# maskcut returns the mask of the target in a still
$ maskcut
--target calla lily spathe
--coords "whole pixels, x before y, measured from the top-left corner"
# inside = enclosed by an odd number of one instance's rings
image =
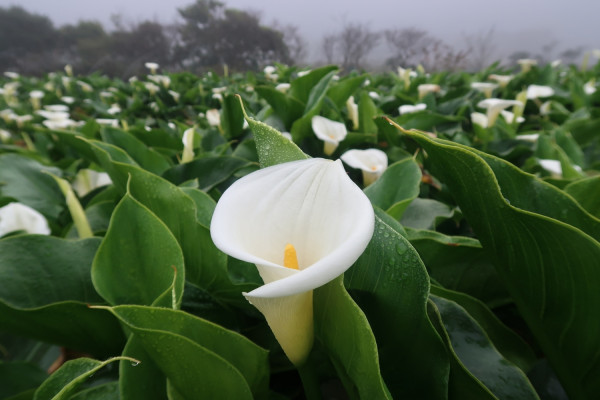
[[[371,203],[361,190],[348,177],[340,161],[323,160],[317,158],[286,163],[266,168],[248,175],[235,182],[221,197],[215,209],[210,228],[213,241],[218,248],[232,257],[255,264],[265,284],[243,296],[262,312],[273,332],[289,359],[296,365],[302,365],[310,351],[313,341],[313,316],[312,291],[341,275],[358,259],[371,239],[374,227],[374,213]]]
[[[22,203],[12,202],[0,208],[0,237],[15,231],[25,231],[31,234],[38,234],[49,235],[51,231],[48,225],[46,218],[36,210]]]
[[[509,100],[494,98],[490,98],[480,101],[477,105],[478,107],[483,108],[487,110],[486,114],[488,121],[488,126],[493,126],[497,118],[500,114],[502,110],[512,106],[522,107],[524,106],[523,102],[516,100]]]
[[[361,169],[363,174],[363,182],[366,187],[379,178],[383,172],[387,169],[388,163],[388,159],[386,153],[378,149],[367,149],[365,150],[350,150],[344,153],[340,158],[348,165],[353,168]]]
[[[346,126],[343,123],[331,120],[321,116],[314,116],[311,121],[313,131],[318,138],[324,141],[324,153],[327,155],[331,155],[338,146],[340,141],[344,140],[347,134]]]
[[[528,100],[529,99],[535,99],[540,98],[549,97],[554,95],[554,90],[552,87],[540,85],[533,85],[533,84],[528,86],[526,95]]]
[[[428,106],[424,103],[419,103],[415,105],[406,104],[408,105],[403,105],[399,106],[398,110],[400,115],[409,114],[409,113],[413,113],[425,110]]]

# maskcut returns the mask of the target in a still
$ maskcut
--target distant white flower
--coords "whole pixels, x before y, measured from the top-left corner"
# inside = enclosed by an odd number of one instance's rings
[[[45,110],[53,112],[69,112],[69,107],[63,104],[55,104],[51,105],[45,105],[44,108]]]
[[[517,60],[517,62],[521,67],[521,71],[524,73],[529,71],[531,68],[533,66],[538,64],[537,60],[533,59],[521,59]]]
[[[2,118],[7,124],[10,122],[17,116],[12,109],[5,109],[1,111],[0,112],[0,118]]]
[[[338,81],[340,80],[340,76],[336,74],[332,76],[332,80],[334,81]]]
[[[493,90],[494,90],[500,85],[496,84],[487,82],[475,82],[471,83],[471,88],[472,88],[479,91],[484,93],[485,97],[490,98],[492,95]]]
[[[169,90],[168,93],[172,96],[175,101],[175,102],[179,102],[180,96],[181,95],[177,92],[172,90]]]
[[[488,128],[488,118],[485,114],[477,112],[474,112],[470,114],[471,120],[473,124],[476,124],[484,128]]]
[[[359,127],[359,119],[358,106],[355,102],[353,96],[351,96],[347,99],[346,103],[347,111],[349,117],[352,122],[353,126],[353,130],[357,130]]]
[[[186,163],[192,161],[194,157],[194,129],[193,127],[184,131],[182,139],[183,144],[184,148],[182,156],[181,163]]]
[[[46,119],[53,120],[64,120],[69,118],[69,113],[64,111],[57,111],[41,110],[34,112]]]
[[[363,181],[365,187],[371,184],[380,177],[383,172],[387,169],[388,163],[388,159],[386,153],[377,149],[368,149],[366,150],[349,150],[342,154],[340,158],[348,165],[353,168],[361,169],[363,174]]]
[[[399,77],[403,80],[404,84],[404,89],[407,90],[410,86],[410,81],[412,77],[416,77],[417,73],[416,72],[411,70],[412,69],[405,69],[401,67],[398,67],[397,69]]]
[[[408,105],[402,105],[398,108],[400,115],[409,114],[409,113],[413,113],[425,110],[428,106],[424,103],[419,103],[415,105],[406,104]]]
[[[147,62],[144,64],[147,69],[149,69],[151,74],[155,74],[159,67],[159,64],[158,64],[154,62]]]
[[[554,175],[558,177],[562,177],[563,173],[562,168],[560,161],[551,159],[538,159],[539,163],[542,168]],[[579,172],[582,172],[582,168],[577,165],[573,165],[574,169]]]
[[[81,169],[77,174],[72,184],[72,188],[76,191],[79,196],[82,197],[96,188],[112,184],[112,180],[108,174],[104,172],[98,172],[94,170],[90,169]]]
[[[175,130],[176,130],[176,125],[172,122],[168,122],[167,125],[170,129]]]
[[[12,136],[11,133],[3,129],[0,129],[0,141],[2,142],[6,142],[11,139]]]
[[[222,94],[223,93],[227,90],[227,86],[222,86],[224,87],[219,87],[213,88],[211,89],[212,93],[218,93]]]
[[[46,82],[43,86],[45,90],[49,92],[53,92],[55,90],[55,86],[53,82]]]
[[[49,235],[51,232],[46,219],[43,215],[34,209],[22,203],[12,202],[0,208],[0,236],[4,236],[8,233],[16,231],[25,231],[31,234],[36,234]]]
[[[540,108],[539,106],[540,114],[543,115],[548,115],[551,113],[552,107],[552,101],[550,100],[547,101],[541,104]]]
[[[70,64],[66,64],[64,68],[65,72],[68,76],[73,76],[73,70],[71,65]]]
[[[560,59],[556,59],[558,60],[555,60],[550,63],[553,68],[555,68],[559,66],[560,64],[561,66],[562,60]]]
[[[49,129],[56,130],[63,129],[75,126],[79,125],[78,124],[77,122],[70,119],[63,119],[55,120],[49,119],[44,121],[41,123]]]
[[[62,98],[61,96],[61,101],[68,104],[73,104],[75,102],[75,98],[70,96],[63,96]]]
[[[313,116],[311,122],[313,131],[318,138],[324,141],[324,153],[327,155],[331,155],[338,146],[339,142],[345,139],[347,132],[346,126],[343,123],[331,120],[321,116]]]
[[[169,88],[171,81],[170,77],[165,75],[148,75],[147,78],[151,81],[166,88]]]
[[[31,99],[42,99],[44,96],[44,92],[39,90],[34,90],[30,92],[29,95]]]
[[[101,118],[97,118],[96,121],[98,124],[112,127],[117,128],[119,127],[119,120],[117,119],[111,119]]]
[[[33,116],[28,114],[24,115],[18,115],[14,114],[12,117],[12,120],[16,122],[19,127],[21,127],[26,123],[32,120],[33,118]]]
[[[502,110],[501,113],[501,114],[505,120],[508,124],[512,124],[514,120],[514,113],[511,112],[506,110]],[[516,121],[517,123],[521,123],[525,121],[525,119],[524,118],[519,116]]]
[[[548,86],[534,85],[529,85],[527,89],[527,99],[533,99],[554,96],[554,89]]]
[[[254,87],[250,85],[246,85],[245,87],[245,91],[248,92],[252,92],[254,91]]]
[[[130,84],[134,84],[133,83],[138,81],[138,80],[137,76],[133,76],[129,78],[128,81]]]
[[[155,84],[151,82],[146,82],[145,81],[144,86],[148,92],[152,95],[156,94],[160,89],[160,87]]]
[[[114,96],[114,93],[113,93],[109,91],[102,91],[99,93],[100,97],[104,98],[108,98]]]
[[[71,78],[67,76],[62,76],[61,79],[62,84],[67,90],[70,89],[70,85],[71,85],[72,78]]]
[[[515,139],[524,141],[533,142],[537,142],[538,138],[539,138],[539,134],[524,134],[520,135],[516,135]]]
[[[206,118],[210,126],[214,126],[218,127],[221,123],[220,112],[218,109],[211,109],[206,111]]]
[[[440,91],[441,89],[439,85],[435,84],[422,84],[417,87],[419,95],[419,99],[423,98],[424,97],[429,93],[436,93]]]
[[[283,93],[285,93],[290,89],[291,85],[290,83],[281,83],[277,85],[276,85],[275,89]]]
[[[312,71],[310,70],[306,70],[302,71],[298,71],[297,74],[298,77],[302,77],[310,73]]]
[[[286,138],[291,141],[293,141],[292,135],[288,132],[284,132],[280,133]]]
[[[267,66],[266,66],[263,71],[265,75],[266,78],[271,81],[276,82],[278,79],[278,74],[276,73],[277,69],[273,66],[269,66],[271,65]]]
[[[92,86],[85,82],[78,80],[76,82],[84,92],[93,92],[93,90],[94,90]]]
[[[115,103],[116,104],[112,104],[110,108],[107,111],[108,114],[113,115],[120,113],[122,110],[119,105]]]
[[[375,91],[372,91],[368,92],[369,97],[373,99],[374,100],[378,100],[380,99],[380,95],[376,92]]]
[[[591,80],[586,83],[585,83],[583,87],[584,91],[587,95],[590,95],[596,92],[595,81],[593,80]]]
[[[486,115],[488,119],[488,126],[493,126],[497,118],[501,111],[507,108],[512,106],[516,106],[523,107],[524,105],[521,101],[515,100],[507,100],[495,98],[491,98],[480,101],[477,105],[478,107],[483,108],[487,110]]]
[[[4,75],[9,78],[15,80],[19,78],[21,76],[18,73],[10,71],[6,71],[5,73],[4,71]]]
[[[223,95],[220,93],[214,93],[213,95],[212,93],[212,98],[217,100],[221,102],[223,101]]]

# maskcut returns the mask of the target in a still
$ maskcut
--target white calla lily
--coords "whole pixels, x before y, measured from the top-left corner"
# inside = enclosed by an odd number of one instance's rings
[[[505,120],[508,124],[512,124],[515,119],[515,114],[511,112],[506,110],[502,110],[501,113],[501,114]],[[520,116],[516,118],[516,122],[519,123],[521,123],[525,121],[526,120],[522,117]]]
[[[426,95],[429,93],[435,93],[440,92],[441,88],[439,85],[435,84],[420,84],[422,85],[418,85],[417,90],[418,88],[419,99],[421,99]]]
[[[6,205],[0,208],[0,236],[4,236],[8,233],[21,230],[31,234],[38,234],[49,235],[51,232],[46,219],[43,215],[34,209],[24,204],[14,202]]]
[[[477,112],[474,112],[470,114],[471,120],[473,124],[476,124],[484,128],[488,128],[488,118],[485,114]]]
[[[71,186],[80,197],[82,197],[93,190],[100,187],[112,184],[112,181],[109,175],[105,172],[100,172],[90,169],[81,169],[77,174]]]
[[[486,114],[488,121],[488,126],[493,126],[497,118],[501,111],[509,107],[513,106],[522,107],[524,106],[523,102],[516,100],[509,100],[494,98],[491,98],[480,101],[477,105],[478,107],[486,109]]]
[[[235,182],[221,197],[215,209],[210,227],[212,239],[218,248],[232,257],[255,264],[265,284],[243,296],[261,311],[287,356],[296,365],[302,365],[314,343],[312,291],[341,275],[358,259],[371,239],[374,227],[374,213],[371,203],[361,190],[350,180],[339,160],[309,159],[276,165],[250,174]]]
[[[361,169],[363,174],[363,182],[366,187],[379,178],[383,172],[387,169],[388,163],[388,159],[386,153],[377,149],[368,149],[364,150],[350,150],[341,155],[340,159],[353,168]]]
[[[351,96],[347,99],[346,104],[348,115],[353,125],[353,130],[357,130],[359,127],[359,118],[358,105],[356,104],[353,96]]]
[[[591,95],[595,93],[596,92],[595,81],[594,79],[591,80],[585,83],[583,87],[584,91],[587,95]]]
[[[340,141],[344,140],[347,134],[347,130],[345,124],[325,118],[321,116],[313,116],[311,122],[313,131],[318,138],[324,141],[324,152],[327,156],[333,154]]]
[[[525,141],[536,143],[539,138],[539,134],[535,133],[537,134],[525,134],[517,135],[515,138],[515,139]]]
[[[155,74],[156,72],[159,68],[159,64],[158,64],[154,62],[147,62],[144,64],[147,69],[149,69],[151,74]]]
[[[182,140],[184,147],[182,156],[181,163],[186,163],[193,160],[194,156],[194,129],[193,127],[184,131]]]
[[[399,109],[399,114],[402,115],[406,114],[413,113],[425,110],[428,106],[424,103],[419,103],[415,105],[406,104],[408,105],[403,105],[399,106],[398,111]]]
[[[520,59],[516,61],[521,67],[521,72],[525,73],[532,69],[531,68],[531,67],[538,64],[537,60],[535,59]]]
[[[221,123],[220,115],[220,111],[217,109],[209,109],[211,110],[207,110],[205,116],[210,126],[215,126],[219,127]]]
[[[509,75],[489,74],[488,79],[494,80],[498,82],[499,86],[503,88],[507,86],[509,82],[513,79],[514,75]]]
[[[277,85],[276,85],[275,89],[283,93],[287,93],[287,91],[291,88],[291,84],[289,83],[281,83]]]
[[[533,85],[533,84],[528,86],[527,91],[527,99],[534,99],[553,96],[554,94],[554,90],[552,87],[539,85]]]
[[[471,84],[471,88],[479,91],[484,93],[485,97],[487,98],[491,98],[493,90],[495,90],[500,85],[496,84],[487,82],[472,82]]]

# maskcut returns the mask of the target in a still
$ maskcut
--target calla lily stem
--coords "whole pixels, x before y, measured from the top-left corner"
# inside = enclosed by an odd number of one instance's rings
[[[322,397],[319,382],[315,373],[315,371],[310,364],[310,362],[306,362],[297,368],[305,391],[305,396],[307,400],[322,400]]]

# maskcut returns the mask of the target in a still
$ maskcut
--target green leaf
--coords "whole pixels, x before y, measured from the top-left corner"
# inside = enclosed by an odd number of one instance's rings
[[[56,220],[65,207],[65,202],[64,197],[51,176],[41,171],[46,171],[57,176],[62,176],[62,172],[57,168],[45,166],[34,160],[15,154],[0,154],[0,192],[2,196],[14,198],[20,202],[33,208],[43,214],[48,218]]]
[[[563,190],[570,195],[585,209],[591,214],[600,219],[600,200],[600,175],[579,180],[568,184]]]
[[[110,399],[119,400],[119,386],[117,381],[111,382],[95,386],[85,390],[79,392],[70,398],[70,400],[105,400]],[[127,363],[131,365],[131,361],[124,361]]]
[[[101,132],[103,141],[123,149],[138,164],[145,169],[156,174],[160,174],[169,168],[171,165],[166,158],[151,148],[147,147],[144,143],[128,132],[114,128],[108,127],[104,127]]]
[[[341,80],[334,85],[329,88],[327,92],[327,97],[329,97],[336,106],[336,107],[340,108],[344,106],[347,100],[363,83],[368,77],[368,75],[364,74],[359,76],[348,78]]]
[[[180,393],[187,399],[212,398],[252,398],[252,394],[259,396],[268,390],[268,373],[267,352],[244,337],[236,333],[209,322],[180,311],[150,307],[132,306],[118,306],[110,310],[133,331],[146,350]]]
[[[494,267],[490,258],[483,248],[478,240],[472,238],[457,236],[447,236],[435,231],[417,230],[407,228],[407,237],[418,252],[428,270],[431,277],[445,288],[456,291],[463,292],[484,302],[491,307],[505,304],[511,301],[507,291]]]
[[[362,91],[358,104],[359,118],[359,127],[358,131],[365,133],[378,133],[377,125],[374,121],[374,119],[378,114],[378,110],[373,101],[366,91]]]
[[[385,223],[383,219],[376,215],[374,235],[366,250],[352,267],[345,274],[345,285],[367,317],[377,340],[382,374],[394,398],[411,398],[446,399],[449,369],[449,359],[440,337],[431,324],[426,313],[426,304],[429,292],[429,280],[425,269],[416,252],[405,238],[391,226]]]
[[[246,119],[254,135],[261,168],[262,168],[286,162],[304,159],[308,158],[296,144],[283,136],[275,129],[261,122],[250,118],[245,114]]]
[[[295,98],[304,104],[308,103],[312,92],[315,86],[320,83],[325,76],[338,70],[336,66],[331,65],[312,70],[311,72],[301,77],[299,77],[291,81],[289,93],[290,96]]]
[[[34,400],[68,400],[76,392],[77,388],[91,376],[99,370],[110,363],[115,361],[125,359],[125,357],[114,357],[103,362],[88,358],[80,358],[66,362],[43,383],[36,391],[34,396]],[[132,362],[137,362],[133,359],[128,359]]]
[[[19,361],[15,362],[7,362],[9,363],[0,362],[0,397],[3,399],[21,393],[28,389],[36,388],[47,378],[48,374],[37,366],[31,363]]]
[[[39,235],[21,235],[0,240],[0,324],[2,330],[66,346],[70,348],[102,355],[119,352],[123,343],[123,334],[117,321],[105,311],[89,309],[87,304],[97,304],[103,302],[94,289],[89,275],[93,259],[101,239],[95,238],[74,241]]]
[[[540,399],[523,371],[507,361],[494,347],[483,330],[477,323],[464,309],[454,302],[443,298],[431,295],[432,299],[440,314],[454,352],[462,364],[499,399]]]
[[[134,400],[164,400],[166,391],[166,377],[162,371],[146,351],[141,341],[136,334],[131,334],[122,353],[123,356],[130,357],[141,362],[132,364],[132,362],[126,360],[122,360],[119,365],[119,378],[118,391],[123,399]]]
[[[406,129],[414,129],[430,131],[439,126],[440,127],[445,124],[457,124],[464,118],[457,116],[448,116],[439,114],[427,110],[423,111],[402,115],[394,119],[396,123]]]
[[[497,271],[504,281],[519,310],[557,373],[570,397],[574,399],[593,398],[600,390],[600,380],[593,378],[600,375],[600,355],[598,351],[600,332],[600,320],[590,317],[588,310],[599,309],[600,303],[600,244],[591,235],[597,237],[600,224],[568,196],[557,189],[538,180],[503,161],[466,147],[439,140],[433,140],[418,132],[405,131],[425,148],[435,173],[446,183],[465,216],[479,237],[484,248],[493,254]]]
[[[474,319],[487,335],[494,346],[504,357],[525,372],[529,372],[536,361],[536,356],[533,351],[525,341],[513,331],[504,325],[495,315],[495,314],[480,301],[466,294],[446,289],[438,286],[432,285],[431,290],[431,294],[454,302],[464,309]]]
[[[209,191],[216,186],[230,178],[235,172],[252,164],[246,160],[240,158],[228,156],[210,156],[208,157],[198,158],[191,161],[174,167],[164,172],[163,177],[171,182],[175,184],[180,184],[188,180],[197,179],[199,188],[204,191]]]
[[[275,113],[283,122],[286,129],[290,130],[294,121],[301,117],[303,113],[305,105],[300,101],[281,92],[271,87],[265,86],[257,86],[255,89],[258,94],[270,105]]]
[[[251,289],[251,286],[233,284],[229,277],[227,269],[227,256],[218,250],[212,242],[208,227],[197,220],[196,203],[184,190],[157,176],[132,165],[116,161],[94,141],[89,141],[97,155],[100,162],[108,172],[116,186],[124,193],[127,188],[126,184],[129,178],[129,191],[132,197],[141,203],[165,223],[178,242],[184,255],[186,280],[203,289],[220,300],[244,305],[248,304],[240,293]]]
[[[99,294],[111,305],[127,304],[156,305],[175,308],[180,305],[183,292],[185,274],[183,256],[177,241],[163,222],[128,193],[123,198],[115,209],[106,235],[94,259],[91,272],[93,284]],[[168,291],[175,277],[175,287],[173,295]]]
[[[399,221],[406,208],[419,194],[421,178],[421,172],[419,167],[413,158],[406,158],[391,165],[386,169],[379,179],[367,187],[364,191],[373,204],[383,209],[390,215]]]
[[[452,217],[454,214],[454,210],[449,206],[444,203],[431,199],[415,198],[406,208],[400,220],[403,226],[415,229],[433,229],[441,222]]]
[[[326,92],[332,79],[335,74],[335,71],[331,71],[326,75],[311,89],[309,97],[304,110],[303,116],[295,121],[292,126],[291,133],[294,141],[299,141],[311,135],[312,131],[312,117],[318,115],[322,107]]]
[[[244,112],[241,107],[239,102],[235,95],[226,94],[223,99],[221,114],[221,124],[226,138],[230,140],[237,138],[243,133],[244,117]]]
[[[352,398],[392,399],[379,371],[378,350],[374,335],[365,315],[345,290],[342,276],[314,291],[314,302],[315,334],[317,340],[321,341]]]

